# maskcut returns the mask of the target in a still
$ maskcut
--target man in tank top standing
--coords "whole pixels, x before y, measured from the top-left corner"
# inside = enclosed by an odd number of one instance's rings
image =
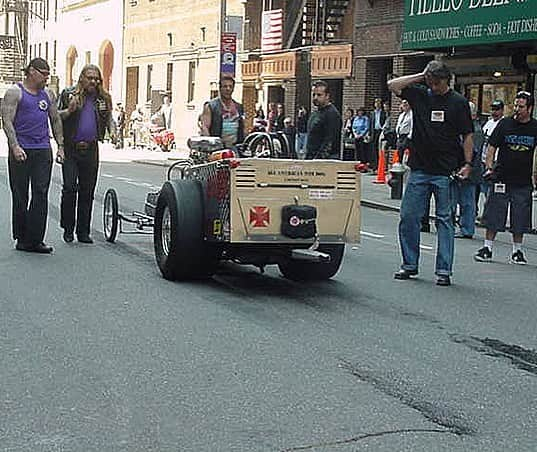
[[[46,86],[50,71],[48,63],[43,58],[34,58],[24,70],[25,77],[23,82],[12,86],[6,91],[2,105],[2,116],[4,128],[8,141],[9,153],[8,162],[10,186],[12,193],[12,215],[13,237],[17,240],[16,249],[22,251],[50,254],[54,250],[43,242],[46,228],[48,211],[48,192],[51,178],[52,164],[52,153],[50,141],[49,118],[54,137],[58,145],[57,160],[60,164],[64,160],[62,125],[57,109],[54,95]],[[29,199],[29,187],[31,183],[31,199]]]

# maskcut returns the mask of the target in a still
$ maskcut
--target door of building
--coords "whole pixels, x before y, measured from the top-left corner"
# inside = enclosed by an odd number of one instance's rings
[[[329,86],[330,96],[332,103],[337,109],[340,113],[342,112],[343,96],[343,79],[332,79],[330,80],[326,80]]]
[[[127,67],[126,78],[126,99],[125,106],[127,118],[129,118],[133,110],[135,109],[138,102],[138,95],[139,73],[139,69],[136,65],[136,67]]]

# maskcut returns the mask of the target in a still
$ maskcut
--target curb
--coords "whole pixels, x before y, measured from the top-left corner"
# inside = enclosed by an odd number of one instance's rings
[[[171,166],[171,163],[167,161],[153,160],[132,160],[133,163],[143,164],[147,165],[158,166],[167,167]]]
[[[398,212],[400,211],[400,207],[398,207],[378,202],[365,199],[361,199],[361,203],[360,201],[361,206],[367,207],[379,210],[387,211]]]

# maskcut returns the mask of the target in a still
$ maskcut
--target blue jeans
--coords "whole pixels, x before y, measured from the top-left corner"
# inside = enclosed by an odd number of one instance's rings
[[[399,230],[399,237],[403,258],[402,270],[418,271],[420,248],[420,231],[421,219],[426,213],[427,202],[432,192],[435,198],[437,239],[437,251],[435,271],[436,275],[451,275],[454,255],[454,233],[453,214],[454,198],[453,187],[454,183],[450,177],[433,175],[420,170],[413,170],[410,174],[401,204]]]
[[[473,236],[475,232],[476,202],[475,203],[476,184],[465,182],[459,182],[455,185],[457,196],[457,203],[459,207],[459,220],[461,233],[465,235]]]
[[[297,133],[296,138],[296,144],[295,146],[296,152],[299,158],[304,159],[304,157],[306,153],[307,137],[307,133]]]

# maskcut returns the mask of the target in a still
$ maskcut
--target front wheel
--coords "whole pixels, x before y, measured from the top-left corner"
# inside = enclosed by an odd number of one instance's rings
[[[296,281],[305,281],[326,280],[331,278],[339,271],[343,258],[345,244],[326,244],[319,246],[318,251],[329,254],[331,258],[329,263],[305,262],[289,259],[282,263],[278,264],[280,271],[285,278]]]
[[[183,280],[204,278],[211,276],[215,269],[217,261],[217,257],[205,242],[203,235],[203,199],[201,187],[198,182],[190,180],[175,180],[166,182],[161,189],[157,202],[154,225],[154,246],[156,261],[164,278],[170,280]]]
[[[119,222],[119,205],[117,193],[114,189],[111,188],[106,191],[103,206],[103,231],[107,242],[114,243],[117,237]]]

